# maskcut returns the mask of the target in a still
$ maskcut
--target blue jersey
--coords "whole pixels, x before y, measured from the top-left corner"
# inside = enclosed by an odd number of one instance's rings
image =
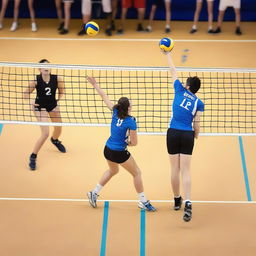
[[[181,130],[192,131],[193,130],[192,123],[195,115],[197,111],[204,111],[204,103],[195,95],[189,91],[185,89],[179,80],[177,79],[174,83],[174,88],[175,94],[172,106],[172,116],[169,127],[175,129]]]
[[[136,130],[137,126],[135,118],[131,116],[127,116],[127,117],[123,119],[119,119],[118,116],[118,110],[114,108],[113,113],[111,125],[111,135],[107,141],[106,146],[112,150],[121,151],[125,150],[127,146],[127,141],[129,134],[129,130]]]

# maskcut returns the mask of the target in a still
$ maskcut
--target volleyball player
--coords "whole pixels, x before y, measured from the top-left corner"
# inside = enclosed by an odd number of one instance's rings
[[[108,108],[113,112],[111,126],[111,135],[107,141],[104,150],[104,155],[107,161],[109,168],[103,175],[93,191],[87,193],[91,206],[95,208],[97,207],[97,198],[103,186],[107,184],[110,179],[119,172],[119,165],[126,169],[133,177],[134,183],[135,188],[138,194],[139,200],[138,206],[143,209],[150,211],[154,211],[156,210],[147,199],[144,193],[143,185],[142,181],[141,172],[134,159],[126,148],[129,146],[137,146],[137,131],[136,133],[137,126],[136,121],[134,117],[130,116],[132,105],[128,98],[124,97],[121,97],[116,105],[111,102],[106,94],[99,86],[96,81],[93,77],[87,77],[88,82],[91,83],[101,97]]]
[[[51,122],[61,122],[60,109],[58,105],[58,101],[64,96],[64,83],[62,79],[56,75],[51,74],[50,68],[40,68],[40,75],[37,75],[35,81],[30,81],[29,86],[24,92],[24,98],[29,100],[29,96],[36,88],[36,93],[37,93],[35,101],[32,102],[32,106],[36,117],[39,122],[47,122],[50,116]],[[31,170],[36,170],[36,163],[37,155],[39,151],[49,135],[49,126],[40,126],[41,130],[41,136],[37,141],[35,145],[32,153],[29,159],[29,166]],[[61,134],[62,128],[61,126],[55,126],[53,134],[51,138],[51,142],[55,145],[60,152],[64,153],[67,151],[63,145],[58,139]],[[49,63],[49,60],[43,59],[38,63]],[[56,101],[56,92],[58,89],[58,98]]]
[[[194,138],[198,138],[200,127],[200,117],[204,109],[204,103],[195,95],[200,88],[201,82],[197,76],[187,78],[186,84],[184,86],[178,78],[176,69],[172,61],[171,52],[166,53],[173,81],[175,96],[172,105],[172,116],[167,134],[167,148],[171,165],[172,172],[171,177],[171,182],[174,195],[174,210],[180,210],[182,203],[182,198],[180,194],[180,175],[182,176],[184,195],[185,193],[185,204],[183,217],[184,221],[190,221],[192,217],[192,205],[190,200],[191,192],[190,164],[194,145]]]

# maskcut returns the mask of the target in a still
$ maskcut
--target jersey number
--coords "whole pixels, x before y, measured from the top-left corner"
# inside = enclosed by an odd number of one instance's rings
[[[122,125],[123,119],[118,119],[117,124],[116,122],[116,126],[120,127]]]
[[[46,91],[46,95],[50,96],[51,94],[51,88],[50,87],[46,87],[45,90]]]
[[[189,108],[187,108],[193,104],[189,101],[186,100],[188,99],[184,99],[180,105],[182,107],[189,111]]]

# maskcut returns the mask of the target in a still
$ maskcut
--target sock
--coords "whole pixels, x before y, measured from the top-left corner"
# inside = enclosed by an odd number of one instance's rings
[[[210,26],[209,25],[208,30],[212,30],[212,26]]]
[[[37,154],[32,153],[30,156],[32,158],[37,158]]]
[[[148,201],[145,195],[144,196],[144,192],[140,192],[142,193],[138,193],[139,199],[140,201],[144,203]]]
[[[181,195],[177,196],[174,196],[174,198],[181,198]]]
[[[193,24],[192,29],[195,29],[196,31],[197,28],[195,24],[194,26]]]
[[[166,25],[165,28],[170,28],[170,25]]]
[[[102,185],[98,184],[97,184],[95,188],[92,192],[98,195],[99,195],[99,193],[103,187]]]

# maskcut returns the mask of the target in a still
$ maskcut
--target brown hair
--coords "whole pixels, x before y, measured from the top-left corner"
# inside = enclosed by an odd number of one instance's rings
[[[121,119],[123,119],[128,116],[128,109],[130,105],[129,99],[126,97],[121,97],[118,101],[118,103],[114,106],[115,107],[113,108],[118,110],[118,117]]]

